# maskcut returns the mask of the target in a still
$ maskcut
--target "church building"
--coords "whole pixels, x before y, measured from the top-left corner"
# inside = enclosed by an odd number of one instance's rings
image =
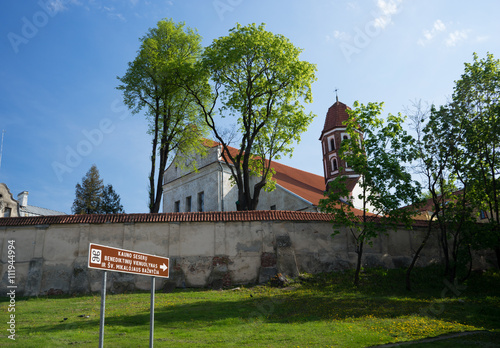
[[[348,175],[349,189],[354,195],[359,189],[358,181],[361,177],[339,158],[338,150],[341,141],[348,136],[345,132],[345,126],[341,123],[349,117],[346,111],[348,107],[337,100],[329,109],[326,116],[324,128],[320,137],[323,155],[324,177],[314,174],[273,161],[272,166],[276,172],[273,177],[276,182],[276,187],[274,191],[270,192],[261,191],[257,210],[318,211],[318,203],[324,196],[328,183],[335,179],[339,175]],[[206,141],[207,151],[206,155],[196,157],[197,171],[178,166],[178,159],[174,160],[166,170],[163,177],[163,212],[229,211],[235,211],[238,198],[237,187],[231,184],[231,172],[222,156],[222,145],[211,141]],[[356,201],[353,206],[360,208]],[[238,151],[230,147],[230,151]]]

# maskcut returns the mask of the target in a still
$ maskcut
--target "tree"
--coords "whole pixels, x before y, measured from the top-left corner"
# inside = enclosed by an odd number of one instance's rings
[[[230,31],[229,35],[215,40],[204,51],[200,62],[192,75],[204,75],[211,81],[210,92],[202,88],[195,89],[192,85],[186,84],[188,92],[195,97],[207,124],[223,148],[223,158],[229,167],[238,190],[238,200],[236,204],[238,210],[253,210],[257,208],[261,189],[272,189],[272,161],[278,159],[283,155],[291,155],[293,143],[300,141],[300,135],[312,121],[314,114],[306,114],[300,100],[311,102],[311,84],[315,79],[314,73],[316,69],[314,65],[299,59],[300,49],[296,48],[288,39],[265,30],[265,26],[252,24],[247,26],[238,25]],[[237,153],[230,153],[229,147],[234,138],[234,133],[225,132],[223,126],[228,119],[235,120],[235,126],[240,135]]]
[[[495,251],[497,258],[497,265],[500,269],[500,129],[500,60],[495,59],[493,55],[488,53],[486,57],[481,60],[476,53],[473,53],[474,63],[465,63],[465,70],[460,79],[456,83],[453,95],[453,114],[460,126],[461,131],[460,136],[461,144],[460,148],[468,158],[464,171],[470,179],[470,185],[471,199],[478,215],[480,211],[485,212],[488,220],[488,229],[481,228],[473,240],[477,246],[491,248]]]
[[[77,183],[76,188],[75,199],[71,209],[74,214],[107,214],[124,213],[123,208],[121,204],[119,195],[113,190],[112,185],[103,186],[103,181],[100,177],[99,172],[95,164],[94,164],[82,179],[82,184]]]
[[[103,196],[101,202],[101,214],[114,214],[123,213],[123,207],[120,202],[120,198],[118,194],[114,190],[111,184],[103,187]]]
[[[103,182],[100,178],[98,168],[94,165],[93,165],[82,179],[82,184],[77,183],[75,198],[72,208],[72,212],[75,214],[99,214],[103,190]]]
[[[401,225],[411,228],[412,217],[416,212],[400,207],[417,202],[420,195],[420,186],[418,182],[414,181],[404,165],[414,159],[412,139],[402,127],[404,119],[401,115],[396,116],[389,114],[384,122],[380,117],[383,103],[370,103],[366,106],[355,101],[353,110],[348,110],[349,118],[345,123],[348,138],[342,141],[339,153],[340,158],[360,176],[358,183],[362,191],[358,198],[362,201],[361,213],[355,211],[352,202],[355,197],[349,196],[346,175],[340,175],[330,183],[326,198],[320,202],[320,207],[323,211],[331,213],[333,217],[334,228],[344,226],[350,231],[355,241],[355,251],[357,255],[357,261],[354,284],[359,286],[359,274],[361,269],[363,250],[365,243],[372,244],[372,240],[389,228],[395,228]],[[340,230],[335,230],[332,236],[339,234]],[[341,173],[345,174],[345,168],[340,168]],[[367,210],[371,206],[371,213]]]
[[[184,23],[175,23],[171,20],[163,20],[158,22],[157,27],[150,29],[146,35],[140,39],[141,46],[137,56],[134,61],[130,62],[126,74],[118,78],[122,84],[116,88],[123,91],[124,103],[131,109],[133,113],[137,113],[144,109],[150,124],[150,132],[152,136],[151,167],[149,178],[149,209],[151,213],[159,212],[162,195],[162,178],[167,164],[174,156],[179,151],[186,154],[200,152],[204,150],[201,139],[205,133],[206,126],[196,109],[192,95],[186,92],[186,87],[193,90],[207,83],[199,79],[204,75],[196,75],[185,78],[188,68],[194,64],[201,50],[201,37],[194,29],[184,28]]]
[[[411,273],[435,226],[439,231],[438,237],[444,260],[444,272],[450,282],[454,281],[459,271],[468,261],[471,266],[469,235],[473,226],[473,209],[470,203],[470,179],[466,169],[470,164],[469,158],[464,152],[461,143],[461,135],[463,131],[461,124],[454,113],[452,105],[443,106],[438,109],[431,105],[430,111],[422,111],[419,103],[413,116],[413,127],[416,134],[415,145],[418,172],[423,178],[424,183],[428,191],[428,200],[433,213],[428,221],[427,231],[406,272],[406,288],[411,291]]]

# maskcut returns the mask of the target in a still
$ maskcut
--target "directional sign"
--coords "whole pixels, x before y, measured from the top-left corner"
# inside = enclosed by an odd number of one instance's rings
[[[169,278],[169,258],[161,257],[143,253],[90,243],[89,250],[88,267],[91,268],[111,271],[128,273]]]

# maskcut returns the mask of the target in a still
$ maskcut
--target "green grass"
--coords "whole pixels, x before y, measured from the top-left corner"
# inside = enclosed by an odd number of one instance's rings
[[[477,273],[469,280],[450,291],[435,267],[415,270],[414,291],[409,292],[404,289],[404,270],[370,270],[362,274],[360,289],[351,286],[353,272],[302,276],[302,280],[283,290],[266,286],[242,287],[238,290],[215,291],[203,289],[178,290],[171,293],[156,293],[155,310],[155,347],[361,347],[400,342],[413,342],[407,347],[460,347],[481,346],[500,347],[500,272]],[[70,297],[62,296],[16,299],[16,347],[57,347],[70,345],[76,347],[97,347],[99,333],[100,295]],[[105,347],[147,347],[149,342],[150,292],[129,294],[108,295],[106,301]],[[485,330],[476,334],[427,342],[418,340],[467,331]],[[0,346],[12,344],[6,336],[7,330],[2,330]],[[0,305],[2,313],[7,313],[8,299],[2,298]],[[89,318],[77,317],[88,314]]]

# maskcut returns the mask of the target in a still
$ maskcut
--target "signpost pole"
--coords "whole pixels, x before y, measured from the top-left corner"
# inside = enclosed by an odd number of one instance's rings
[[[106,283],[106,278],[107,270],[118,272],[152,276],[151,287],[150,331],[150,347],[153,347],[154,335],[154,312],[155,290],[155,277],[169,278],[169,258],[117,248],[91,243],[89,243],[89,251],[88,268],[95,269],[99,269],[104,271],[103,276],[101,296],[101,308],[100,327],[99,348],[103,348],[105,309]]]
[[[99,342],[99,348],[103,348],[104,332],[105,307],[106,291],[106,287],[107,273],[105,270],[103,273],[102,287],[101,294],[100,321],[100,325]]]
[[[153,348],[154,334],[154,313],[155,293],[155,278],[153,275],[151,282],[151,287],[150,314],[150,343],[148,347]]]

